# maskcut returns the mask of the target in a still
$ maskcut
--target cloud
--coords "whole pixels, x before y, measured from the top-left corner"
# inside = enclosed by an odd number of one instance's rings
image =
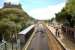
[[[38,9],[34,9],[29,12],[29,13],[33,18],[41,20],[42,19],[46,19],[51,17],[47,17],[49,16],[49,12],[48,8],[36,8]]]
[[[32,7],[29,11],[28,9],[30,8],[26,8],[25,5],[22,6],[25,11],[31,16],[36,19],[43,20],[47,20],[53,18],[51,17],[55,17],[55,13],[61,12],[59,11],[65,6],[65,2],[62,2],[64,3],[60,3],[55,5],[48,5],[48,7],[40,8],[33,8],[32,10]],[[10,2],[14,4],[17,4],[21,1],[19,0],[5,0],[5,2]],[[36,0],[29,0],[27,0],[33,2],[34,1]],[[42,3],[43,0],[41,0]],[[35,1],[39,1],[37,0]],[[23,1],[24,0],[22,0],[22,1]],[[47,0],[44,0],[45,1]]]
[[[14,4],[18,4],[19,2],[19,0],[3,0],[6,2],[10,2]]]
[[[29,12],[30,16],[31,16],[36,19],[43,20],[47,20],[53,18],[51,17],[55,17],[55,13],[56,13],[60,12],[63,7],[65,6],[65,2],[62,3],[61,3],[54,5],[49,5],[48,7],[44,8],[39,8],[33,9],[30,11]]]

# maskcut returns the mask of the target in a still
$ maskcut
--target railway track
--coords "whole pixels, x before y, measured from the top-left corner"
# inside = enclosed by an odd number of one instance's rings
[[[24,50],[66,50],[56,38],[52,33],[46,26],[47,25],[41,24],[40,26],[40,24],[36,26],[34,31],[30,38],[23,49]]]

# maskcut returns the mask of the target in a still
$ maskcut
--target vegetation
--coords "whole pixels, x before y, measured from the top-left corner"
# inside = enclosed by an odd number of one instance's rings
[[[75,0],[68,0],[65,7],[60,11],[62,12],[57,13],[56,16],[56,21],[63,23],[65,23],[63,24],[71,27],[74,27],[75,23]]]
[[[21,9],[12,7],[13,8],[1,8],[0,11],[0,34],[4,35],[5,39],[7,40],[7,39],[12,37],[14,35],[15,37],[17,33],[24,29],[31,24],[28,23],[29,21],[32,22],[32,18],[30,18],[30,16],[25,12]]]

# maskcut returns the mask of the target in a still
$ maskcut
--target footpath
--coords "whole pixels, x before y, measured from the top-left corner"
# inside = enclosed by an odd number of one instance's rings
[[[63,35],[62,36],[61,28],[60,31],[60,37],[57,37],[56,34],[55,35],[56,29],[52,26],[48,26],[47,24],[48,29],[52,32],[54,36],[56,36],[57,40],[64,46],[65,49],[66,47],[66,50],[75,50],[75,43],[74,43],[69,40],[65,39]]]

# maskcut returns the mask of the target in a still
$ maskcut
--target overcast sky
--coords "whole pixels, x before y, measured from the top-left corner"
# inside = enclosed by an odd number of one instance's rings
[[[36,19],[45,20],[52,19],[50,18],[55,17],[55,13],[59,12],[65,5],[66,1],[64,0],[0,0],[0,7],[2,7],[4,2],[10,2],[14,4],[16,4],[21,3],[24,10],[31,16]]]

